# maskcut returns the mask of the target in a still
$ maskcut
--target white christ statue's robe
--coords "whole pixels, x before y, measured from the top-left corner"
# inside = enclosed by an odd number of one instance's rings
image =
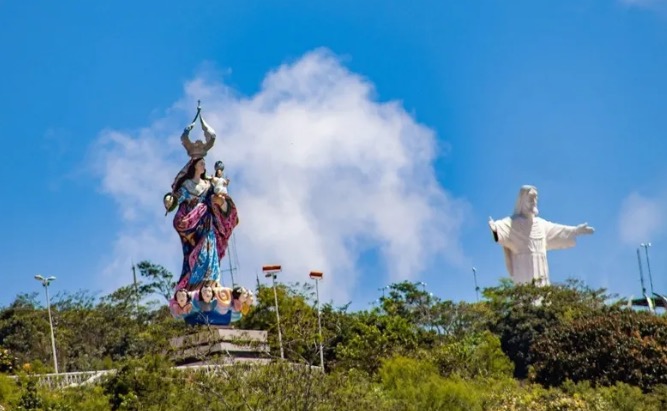
[[[576,227],[552,223],[536,216],[531,220],[521,216],[514,216],[495,221],[497,240],[504,250],[507,269],[511,277],[516,284],[525,283],[530,283],[534,280],[536,285],[540,286],[549,285],[549,270],[547,260],[547,250],[566,249],[576,245]]]

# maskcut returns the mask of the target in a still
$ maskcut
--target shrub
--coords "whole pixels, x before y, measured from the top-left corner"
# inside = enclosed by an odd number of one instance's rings
[[[667,383],[667,319],[644,312],[621,311],[590,315],[576,319],[570,323],[557,325],[548,329],[535,343],[532,351],[534,362],[534,380],[547,386],[558,386],[568,379],[575,382],[588,380],[597,385],[613,385],[619,381],[647,390],[656,385]]]

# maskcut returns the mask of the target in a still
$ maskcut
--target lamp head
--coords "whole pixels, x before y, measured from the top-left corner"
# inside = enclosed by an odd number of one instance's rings
[[[51,276],[47,278],[44,278],[41,274],[40,276],[39,274],[34,276],[35,279],[41,282],[44,287],[48,286],[52,281],[56,280],[56,277],[55,276]]]
[[[323,278],[323,273],[318,271],[311,271],[309,275],[310,278],[315,280],[319,280]]]
[[[282,269],[281,265],[263,265],[262,269],[266,278],[274,277],[275,278],[277,273],[282,271]]]

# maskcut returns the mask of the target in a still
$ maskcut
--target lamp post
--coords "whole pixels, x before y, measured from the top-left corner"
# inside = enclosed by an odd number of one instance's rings
[[[323,342],[322,336],[321,321],[321,314],[319,293],[319,289],[318,285],[319,281],[323,279],[323,272],[311,271],[309,277],[315,281],[316,289],[317,306],[318,322],[319,345],[320,363],[323,372],[324,370]]]
[[[274,294],[277,323],[279,343],[281,359],[284,359],[284,352],[283,347],[279,313],[276,286],[275,280],[278,272],[281,272],[281,265],[267,265],[262,267],[266,278],[271,277]]]
[[[474,267],[472,267],[472,271],[474,279],[475,288],[476,294],[476,299],[478,303],[479,301],[479,291],[480,289],[477,282],[476,272],[476,268]]]
[[[640,278],[643,296],[645,297],[647,296],[646,291],[645,282],[644,284],[643,270],[640,252],[641,251],[638,247],[636,251],[637,253],[638,262]]]
[[[139,315],[139,297],[138,284],[136,274],[136,268],[133,262],[132,261],[132,266],[133,282],[135,298],[135,311],[138,318]]]
[[[385,291],[391,287],[387,286],[384,286],[380,288],[379,287],[378,291],[382,291],[382,298],[385,298]]]
[[[413,284],[420,285],[426,301],[420,300],[422,302],[421,307],[425,311],[427,324],[426,325],[431,328],[431,319],[430,306],[430,302],[433,296],[433,293],[427,293],[426,290],[427,283],[423,282],[417,282]]]
[[[58,374],[58,368],[56,350],[54,334],[53,325],[50,307],[50,301],[49,296],[48,287],[52,281],[53,281],[57,278],[53,276],[46,278],[40,275],[35,275],[34,278],[40,282],[45,289],[47,306],[50,328],[52,348],[53,360],[54,365],[55,373]]]
[[[648,248],[652,246],[650,242],[648,243],[642,243],[641,242],[640,247],[644,248],[646,257],[647,264],[647,268],[649,279],[649,284],[651,288],[651,298],[653,298],[654,291],[653,287],[652,276],[649,257]]]
[[[643,271],[641,257],[639,248],[636,249],[637,254],[639,270],[641,286],[642,288],[642,294],[647,303],[650,312],[654,312],[653,300],[653,296],[646,295],[647,293],[644,281]],[[643,246],[644,244],[640,245]]]

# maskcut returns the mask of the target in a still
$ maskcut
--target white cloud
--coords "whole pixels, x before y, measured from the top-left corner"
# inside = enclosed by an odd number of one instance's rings
[[[633,193],[624,199],[621,208],[619,218],[619,231],[621,240],[627,244],[637,245],[643,242],[652,241],[656,235],[660,235],[665,227],[665,220],[664,205],[658,200],[644,197],[636,193]]]
[[[93,150],[102,190],[117,202],[126,226],[117,236],[116,246],[108,264],[106,281],[132,259],[150,259],[180,273],[181,256],[179,239],[171,226],[172,215],[165,217],[161,201],[176,174],[188,159],[178,138],[182,129],[191,119],[197,99],[201,99],[205,118],[217,132],[216,144],[207,157],[209,172],[214,160],[223,159],[231,182],[229,190],[238,206],[241,221],[235,233],[243,283],[253,287],[255,274],[266,263],[283,264],[283,281],[302,281],[310,269],[321,269],[334,287],[323,287],[323,296],[341,302],[349,298],[361,275],[358,258],[367,248],[378,248],[388,271],[389,280],[414,279],[439,256],[455,264],[463,259],[458,239],[467,204],[450,196],[435,180],[433,165],[437,144],[433,131],[418,123],[396,102],[375,102],[372,84],[343,67],[337,58],[324,50],[316,50],[267,74],[259,91],[251,97],[239,96],[225,85],[203,75],[185,84],[185,95],[170,108],[163,118],[138,131],[126,132],[111,130],[102,132]],[[193,132],[193,137],[200,138],[201,131]]]

